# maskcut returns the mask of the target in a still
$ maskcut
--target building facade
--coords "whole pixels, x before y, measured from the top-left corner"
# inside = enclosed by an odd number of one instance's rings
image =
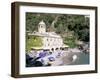
[[[46,32],[46,23],[45,25],[44,21],[41,21],[38,25],[38,31],[36,32],[34,32],[31,34],[28,35],[33,35],[41,37],[43,44],[42,48],[45,49],[54,50],[62,48],[64,44],[63,45],[63,41],[62,37],[54,32]]]

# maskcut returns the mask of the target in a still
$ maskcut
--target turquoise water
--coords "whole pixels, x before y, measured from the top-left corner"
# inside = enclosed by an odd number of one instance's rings
[[[83,53],[79,55],[78,54],[78,59],[70,65],[78,65],[85,64],[89,64],[89,60],[90,56],[89,58],[89,53]]]

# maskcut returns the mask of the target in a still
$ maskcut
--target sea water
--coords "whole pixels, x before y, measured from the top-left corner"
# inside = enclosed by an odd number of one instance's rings
[[[79,54],[77,59],[72,63],[70,64],[73,65],[78,65],[85,64],[89,64],[90,61],[88,60],[90,60],[89,53],[82,53],[80,54]]]

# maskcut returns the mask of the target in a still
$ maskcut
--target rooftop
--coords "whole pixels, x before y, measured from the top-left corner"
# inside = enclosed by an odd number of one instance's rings
[[[42,24],[45,25],[45,22],[43,20],[38,24]]]
[[[29,32],[29,35],[34,35],[38,36],[49,37],[61,38],[61,36],[56,34],[55,32],[47,32],[43,33],[35,32],[34,34],[34,32],[31,34]]]

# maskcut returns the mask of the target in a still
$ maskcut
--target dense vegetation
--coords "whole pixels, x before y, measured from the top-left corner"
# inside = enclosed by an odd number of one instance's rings
[[[37,27],[39,22],[42,20],[46,23],[47,29],[47,31],[54,31],[60,35],[61,35],[63,39],[65,44],[69,45],[71,47],[75,47],[76,45],[76,43],[74,42],[79,41],[89,42],[89,18],[88,16],[80,15],[64,14],[52,14],[36,13],[26,13],[26,31],[33,32],[33,31],[37,31]],[[27,39],[26,41],[28,41]],[[32,43],[34,43],[33,41]]]
[[[42,39],[40,37],[36,36],[28,36],[26,40],[26,51],[31,51],[29,50],[33,47],[42,47],[43,43],[42,44]]]

